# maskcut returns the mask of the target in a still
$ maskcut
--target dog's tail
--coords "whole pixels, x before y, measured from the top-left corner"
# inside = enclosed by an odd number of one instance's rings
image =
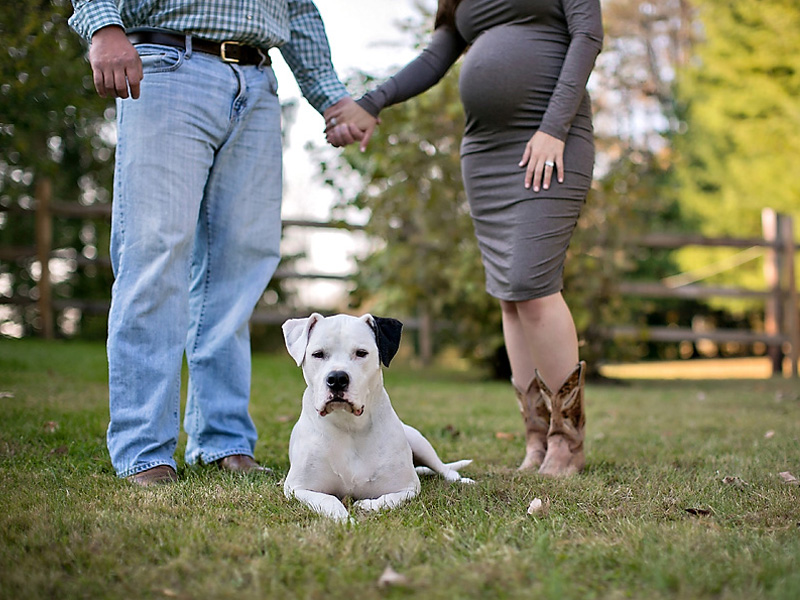
[[[445,463],[444,467],[446,467],[450,470],[459,471],[470,464],[474,461],[471,459],[464,459],[466,460],[461,460],[449,463]]]

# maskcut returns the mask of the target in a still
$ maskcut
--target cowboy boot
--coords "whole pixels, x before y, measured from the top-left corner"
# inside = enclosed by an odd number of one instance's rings
[[[554,395],[542,380],[537,371],[536,376],[544,400],[551,413],[549,429],[547,436],[547,452],[539,470],[540,474],[546,476],[566,476],[575,474],[583,469],[585,462],[583,443],[585,435],[584,390],[586,364],[581,360]]]
[[[540,466],[545,457],[547,445],[547,437],[550,419],[550,412],[544,401],[537,378],[534,378],[525,392],[517,387],[512,379],[512,383],[525,425],[526,431],[526,455],[518,470],[531,470]]]

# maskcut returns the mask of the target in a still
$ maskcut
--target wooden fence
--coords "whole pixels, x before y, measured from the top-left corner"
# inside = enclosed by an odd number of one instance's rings
[[[41,337],[52,340],[55,336],[55,314],[68,308],[75,308],[86,314],[107,314],[110,304],[108,300],[88,300],[77,298],[62,299],[53,297],[49,263],[51,258],[60,258],[53,246],[53,221],[55,217],[88,220],[111,220],[111,204],[100,204],[85,206],[74,203],[52,202],[50,186],[46,180],[37,186],[35,208],[26,208],[15,206],[11,209],[0,206],[0,211],[12,215],[33,216],[35,220],[35,245],[27,247],[0,247],[0,261],[12,262],[35,259],[41,268],[37,284],[37,296],[35,300],[28,297],[0,297],[0,304],[5,304],[21,306],[36,304],[41,322]],[[363,226],[342,222],[283,219],[283,228],[291,227],[353,231],[362,230]],[[351,278],[346,275],[323,273],[301,273],[280,266],[274,277],[284,280],[333,280],[346,281]],[[280,324],[287,318],[296,315],[278,311],[261,309],[252,314],[252,322],[262,324]],[[93,265],[106,269],[111,269],[109,257],[87,258],[78,253],[72,259],[80,266]]]
[[[678,277],[659,282],[621,282],[618,288],[619,293],[639,297],[706,299],[716,297],[739,298],[756,298],[764,301],[765,331],[754,331],[738,329],[720,329],[701,331],[683,327],[655,327],[618,326],[602,329],[600,334],[609,337],[630,337],[647,341],[675,342],[708,340],[714,342],[762,343],[766,345],[772,364],[773,375],[783,373],[785,359],[788,354],[790,375],[797,378],[800,353],[800,320],[798,316],[798,296],[795,270],[796,250],[792,217],[765,208],[762,212],[763,238],[710,238],[698,235],[653,233],[630,242],[644,247],[675,249],[688,246],[727,247],[755,250],[763,249],[765,255],[764,270],[766,286],[762,290],[704,285],[689,281],[684,282]]]
[[[765,267],[766,288],[762,290],[707,286],[692,282],[671,281],[651,282],[621,282],[618,293],[640,297],[683,298],[707,299],[713,297],[758,298],[764,302],[765,331],[721,329],[700,332],[691,328],[619,326],[601,329],[600,334],[608,338],[632,337],[644,341],[674,342],[708,340],[716,342],[764,343],[768,349],[774,374],[781,374],[788,355],[791,375],[797,378],[800,355],[800,325],[795,267],[796,248],[791,217],[764,208],[762,215],[763,237],[750,239],[732,238],[709,238],[697,235],[653,234],[628,242],[642,247],[675,249],[687,246],[728,247],[760,250],[766,254]],[[48,184],[44,181],[36,188],[36,208],[25,209],[16,207],[11,212],[35,213],[36,233],[35,247],[21,248],[0,248],[0,261],[11,261],[36,259],[40,266],[37,303],[43,338],[55,337],[54,314],[67,308],[77,308],[88,314],[105,314],[108,309],[108,302],[53,298],[50,280],[49,259],[55,256],[52,246],[53,218],[110,219],[110,205],[85,206],[53,202]],[[320,273],[300,273],[281,270],[275,276],[285,279],[347,280],[349,276]],[[284,227],[332,228],[353,230],[361,227],[340,223],[284,220]],[[275,324],[290,316],[277,310],[267,311],[262,309],[253,314],[253,322]],[[88,259],[78,254],[78,262],[109,268],[108,259]],[[424,331],[424,323],[408,322],[409,329],[419,329],[421,339],[432,339],[431,331]],[[21,305],[34,303],[30,298],[0,298],[0,303]],[[10,212],[8,208],[0,207],[0,211]]]

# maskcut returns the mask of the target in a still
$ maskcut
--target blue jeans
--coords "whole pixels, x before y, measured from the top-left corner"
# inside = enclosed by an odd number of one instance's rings
[[[257,434],[248,410],[251,362],[248,318],[279,263],[282,157],[279,101],[275,76],[270,67],[230,65],[210,55],[163,46],[143,45],[137,47],[145,67],[140,99],[117,100],[118,134],[112,224],[111,257],[115,277],[109,320],[108,342],[110,413],[107,441],[112,463],[121,478],[160,465],[176,466],[174,456],[179,436],[181,367],[185,352],[190,374],[183,427],[188,435],[185,461],[209,463],[232,454],[253,455]]]

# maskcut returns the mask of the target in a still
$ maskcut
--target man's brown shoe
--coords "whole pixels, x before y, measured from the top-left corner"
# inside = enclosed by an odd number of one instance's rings
[[[170,465],[159,465],[150,469],[129,476],[125,479],[136,485],[143,487],[172,483],[178,481],[178,477],[176,472]]]
[[[267,473],[272,470],[258,464],[253,458],[247,455],[238,454],[234,454],[215,461],[215,463],[221,470],[226,471],[245,474],[260,473]]]

